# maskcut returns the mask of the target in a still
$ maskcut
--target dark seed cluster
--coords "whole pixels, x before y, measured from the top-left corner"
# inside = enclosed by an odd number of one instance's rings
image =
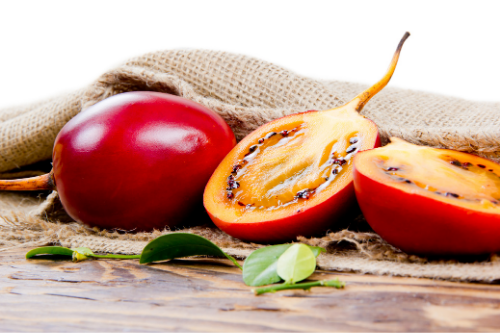
[[[342,157],[338,157],[340,158],[337,158],[333,160],[333,164],[336,164],[341,166],[345,164],[346,163],[348,162]]]
[[[465,162],[461,163],[460,161],[456,160],[451,160],[450,163],[451,164],[455,166],[460,167],[466,170],[468,170],[468,168],[473,166],[475,164],[473,164],[469,162]],[[478,167],[481,168],[485,169],[486,167],[485,165],[481,164],[477,164]],[[488,171],[493,172],[493,169],[488,169]]]
[[[233,175],[230,175],[227,179],[227,183],[228,187],[225,189],[228,191],[227,194],[227,198],[230,199],[234,198],[234,195],[232,191],[234,189],[236,189],[240,187],[240,185],[235,179]]]
[[[385,170],[387,171],[397,171],[400,169],[396,167],[390,167]]]
[[[234,165],[231,172],[232,174],[236,174],[238,170],[242,167],[240,164],[236,164],[238,165]]]
[[[462,163],[456,160],[451,160],[450,163],[455,166],[460,167],[466,170],[470,170],[468,168],[473,166],[475,165],[469,162],[464,162]],[[477,164],[477,167],[484,169],[488,168],[487,167],[486,165],[482,164]],[[496,177],[500,178],[494,171],[494,169],[487,169],[487,171],[493,173]]]
[[[359,141],[357,137],[353,137],[348,141],[352,144],[354,144],[358,142]]]
[[[229,190],[236,189],[240,187],[240,185],[236,180],[235,182],[234,176],[230,175],[227,182],[228,186],[227,190]]]
[[[297,193],[295,197],[295,198],[300,199],[309,199],[314,192],[315,191],[310,191],[309,189],[305,189],[298,192]]]

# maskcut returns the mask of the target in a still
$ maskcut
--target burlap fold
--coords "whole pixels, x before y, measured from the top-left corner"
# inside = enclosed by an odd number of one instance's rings
[[[171,93],[196,101],[219,113],[229,124],[239,139],[262,124],[285,115],[312,109],[328,109],[342,105],[367,87],[362,85],[337,81],[325,82],[306,78],[273,64],[241,55],[203,50],[173,50],[147,54],[133,59],[104,74],[88,87],[34,104],[0,110],[0,172],[12,171],[11,176],[28,175],[29,171],[19,168],[36,162],[50,159],[55,137],[65,123],[83,109],[110,96],[126,91],[147,90]],[[457,98],[394,88],[389,86],[371,100],[362,113],[378,125],[383,142],[390,136],[397,136],[414,143],[475,153],[494,159],[500,158],[500,103],[472,102]],[[329,252],[321,256],[319,263],[321,268],[334,270],[435,278],[462,281],[496,282],[500,277],[500,264],[495,258],[475,258],[473,262],[439,261],[406,255],[386,243],[376,234],[363,232],[337,231],[326,235],[322,238],[301,239],[297,241],[328,247]],[[145,243],[162,233],[121,234],[89,229],[75,223],[63,223],[54,221],[69,221],[54,193],[45,198],[46,194],[4,194],[0,194],[0,250],[18,246],[56,244],[67,246],[87,246],[98,252],[139,253]],[[209,238],[232,254],[243,257],[260,245],[241,242],[212,227],[188,229]]]
[[[326,109],[340,106],[367,87],[362,85],[337,81],[323,82],[300,76],[279,66],[246,56],[205,50],[174,50],[152,53],[132,59],[121,66],[104,74],[89,87],[35,104],[0,110],[0,172],[9,170],[50,158],[55,137],[65,123],[84,108],[115,94],[127,91],[150,90],[172,93],[198,102],[219,113],[230,125],[239,139],[266,122],[292,113],[313,109]],[[397,136],[414,143],[478,153],[493,158],[498,158],[500,149],[500,103],[473,102],[457,98],[394,88],[389,86],[371,100],[362,113],[378,125],[383,141],[392,136]],[[381,64],[381,74],[386,65]]]

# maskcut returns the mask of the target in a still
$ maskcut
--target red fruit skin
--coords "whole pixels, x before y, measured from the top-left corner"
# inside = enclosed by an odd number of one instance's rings
[[[239,223],[241,222],[229,222],[221,220],[209,212],[208,213],[213,222],[223,231],[232,236],[245,241],[261,243],[274,243],[287,242],[296,239],[298,235],[308,237],[323,233],[330,228],[335,226],[335,222],[341,222],[356,208],[356,204],[353,184],[351,182],[340,191],[333,196],[318,205],[300,209],[296,214],[279,219],[257,222]]]
[[[359,205],[367,221],[374,230],[389,243],[407,253],[427,255],[473,255],[500,252],[500,215],[475,211],[441,202],[425,196],[405,192],[374,180],[361,173],[354,166],[354,188]]]
[[[234,135],[229,127],[219,115],[199,104],[174,95],[154,92],[128,92],[111,97],[83,111],[68,122],[57,136],[53,153],[53,166],[55,182],[63,205],[68,214],[78,222],[106,229],[116,229],[142,231],[172,227],[184,222],[187,215],[202,207],[202,198],[205,185],[218,164],[236,143]]]
[[[287,242],[295,239],[299,236],[307,237],[324,234],[329,228],[337,228],[355,215],[359,210],[357,205],[353,182],[351,181],[337,193],[321,203],[317,205],[300,209],[296,214],[279,219],[257,222],[242,223],[238,222],[229,222],[219,219],[207,210],[208,213],[213,222],[223,231],[232,236],[245,241],[261,243],[274,243]],[[378,132],[374,148],[380,147],[381,144]]]

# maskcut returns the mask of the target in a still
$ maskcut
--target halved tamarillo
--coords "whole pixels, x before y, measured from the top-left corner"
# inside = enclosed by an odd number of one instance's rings
[[[364,105],[388,83],[395,69],[403,43],[410,34],[406,33],[399,44],[386,75],[376,84],[360,94],[350,102],[341,107],[324,111],[309,111],[284,117],[263,125],[243,139],[224,159],[213,174],[204,192],[204,205],[213,221],[220,229],[233,236],[244,240],[258,242],[278,242],[291,240],[300,235],[307,236],[323,232],[336,224],[356,204],[352,179],[352,157],[359,151],[376,147],[380,145],[377,127],[374,123],[359,114]]]
[[[166,226],[172,227],[185,222],[186,217],[198,209],[203,212],[202,200],[204,187],[218,164],[237,142],[230,128],[219,115],[198,103],[173,95],[155,92],[129,92],[110,97],[79,113],[64,126],[56,138],[53,153],[53,169],[49,174],[29,179],[0,181],[0,190],[40,190],[57,188],[62,204],[69,215],[78,222],[106,229],[143,230],[162,229]]]
[[[470,255],[500,252],[500,165],[478,156],[446,149],[439,149],[415,145],[393,137],[387,146],[360,153],[354,159],[354,184],[357,198],[362,211],[367,221],[374,230],[389,243],[408,253],[431,255]]]

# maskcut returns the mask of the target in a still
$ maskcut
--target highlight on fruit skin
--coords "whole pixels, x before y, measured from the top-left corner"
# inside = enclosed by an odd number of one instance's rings
[[[384,147],[362,152],[354,157],[354,185],[359,205],[367,221],[374,230],[389,243],[408,253],[428,255],[470,255],[495,253],[500,251],[500,165],[489,160],[471,154],[444,149],[440,149],[414,145],[397,138],[391,138],[391,143]]]
[[[260,127],[246,137],[225,157],[212,176],[204,191],[204,205],[211,218],[218,227],[230,235],[248,241],[270,243],[294,240],[298,235],[309,236],[324,232],[342,221],[356,206],[352,177],[352,159],[357,152],[379,146],[380,142],[376,125],[359,114],[365,104],[388,83],[395,69],[403,43],[410,34],[406,33],[399,44],[387,71],[381,80],[346,104],[338,108],[322,111],[309,111],[291,115],[275,120]]]

